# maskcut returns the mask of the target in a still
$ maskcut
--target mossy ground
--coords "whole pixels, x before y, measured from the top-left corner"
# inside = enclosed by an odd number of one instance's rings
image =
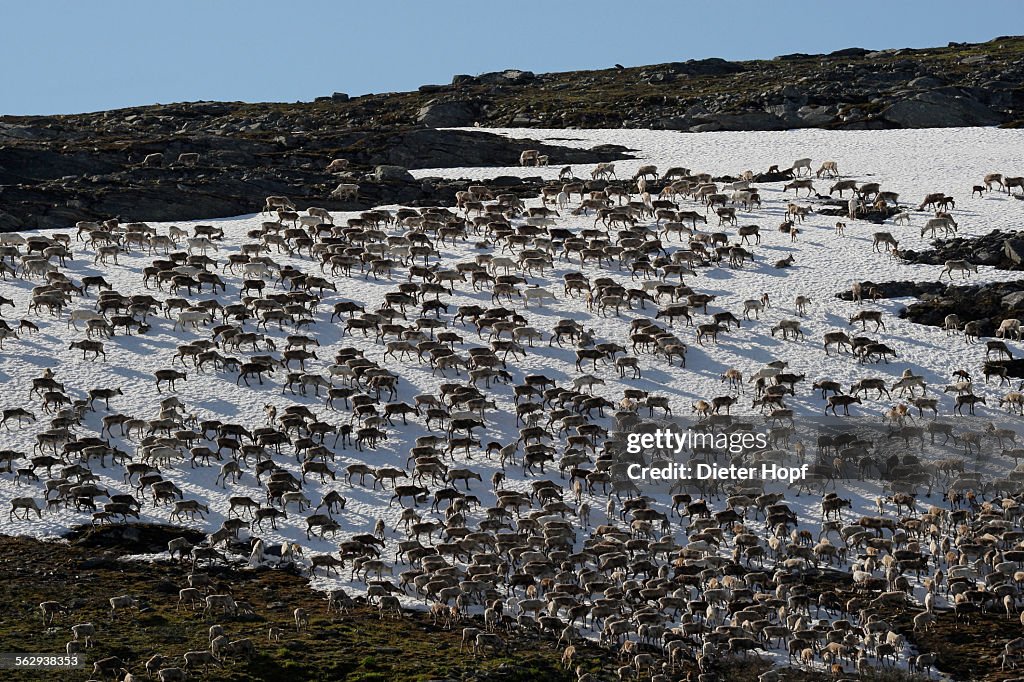
[[[507,654],[473,655],[459,652],[462,631],[435,627],[425,612],[407,612],[403,620],[380,620],[374,610],[363,606],[346,615],[328,614],[323,596],[309,589],[306,578],[284,571],[209,571],[216,581],[231,585],[235,598],[250,602],[256,615],[205,620],[200,611],[176,610],[178,588],[186,586],[187,566],[117,560],[123,548],[94,546],[87,538],[60,544],[0,536],[0,641],[0,651],[26,653],[62,653],[71,637],[70,625],[91,621],[97,628],[95,647],[87,651],[88,668],[74,671],[0,671],[0,680],[14,682],[44,680],[75,682],[91,678],[92,661],[111,655],[120,656],[134,673],[143,673],[145,661],[156,652],[178,658],[167,665],[180,665],[184,651],[208,649],[208,626],[218,621],[231,639],[250,637],[257,645],[258,657],[196,672],[192,679],[226,682],[263,679],[267,682],[425,680],[435,679],[520,681],[573,679],[559,665],[560,653],[552,642],[541,639],[514,638]],[[137,618],[111,620],[107,599],[124,593],[140,598],[143,607]],[[50,599],[74,606],[73,613],[57,618],[51,628],[45,628],[37,604]],[[295,607],[308,609],[311,627],[298,634],[290,618]],[[268,627],[279,626],[284,632],[279,642],[268,641]],[[600,667],[597,650],[593,652],[595,666]]]

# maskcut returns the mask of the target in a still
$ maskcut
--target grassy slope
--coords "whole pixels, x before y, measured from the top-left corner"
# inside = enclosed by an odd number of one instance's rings
[[[216,579],[231,583],[236,598],[251,602],[257,616],[204,620],[202,614],[176,610],[178,588],[186,586],[187,568],[175,565],[115,561],[116,550],[88,548],[88,541],[62,546],[0,535],[0,604],[0,650],[7,652],[61,653],[71,636],[70,625],[92,621],[97,627],[96,647],[88,651],[89,668],[59,676],[68,682],[88,679],[92,661],[115,654],[130,662],[132,672],[143,673],[143,664],[154,652],[180,657],[186,650],[208,649],[208,628],[214,621],[223,624],[230,638],[251,637],[260,652],[254,661],[234,663],[194,678],[217,682],[252,680],[287,682],[323,680],[427,680],[432,679],[553,680],[569,679],[559,667],[559,655],[551,641],[516,640],[508,654],[473,657],[458,653],[462,633],[434,627],[426,613],[412,613],[400,621],[378,619],[376,612],[364,606],[347,615],[327,614],[325,599],[308,589],[306,579],[284,571],[234,572],[210,571]],[[143,607],[138,619],[110,621],[107,598],[126,593],[142,599]],[[72,614],[58,618],[50,629],[44,628],[37,604],[51,598],[75,606]],[[3,682],[58,679],[56,672],[16,672],[0,671]],[[292,609],[301,606],[310,612],[310,629],[297,635],[291,622]],[[269,643],[266,630],[273,624],[285,630],[280,642]],[[284,606],[273,609],[267,607],[276,601]]]

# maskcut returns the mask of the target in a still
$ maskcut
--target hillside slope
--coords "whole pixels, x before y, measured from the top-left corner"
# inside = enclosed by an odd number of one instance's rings
[[[159,105],[68,116],[0,117],[0,230],[53,227],[117,215],[134,220],[182,220],[232,216],[255,210],[268,194],[286,194],[304,206],[320,205],[333,210],[363,208],[383,203],[447,202],[466,184],[417,182],[400,172],[374,173],[378,165],[424,168],[515,165],[521,150],[537,146],[530,140],[511,141],[478,132],[437,130],[457,126],[515,127],[648,128],[698,132],[805,128],[862,129],[1011,125],[1020,120],[1024,96],[1024,38],[1006,37],[976,45],[956,44],[942,48],[870,51],[853,47],[824,55],[788,55],[769,60],[738,62],[708,59],[631,68],[539,74],[515,70],[473,76],[458,75],[448,85],[425,85],[414,92],[373,94],[352,98],[340,93],[308,103],[205,102]],[[623,159],[622,149],[570,150],[554,145],[542,149],[556,165]],[[327,195],[338,182],[359,182],[362,200],[347,204],[330,201]],[[348,175],[333,176],[322,171],[329,160],[341,156],[353,162]],[[169,166],[183,151],[200,153],[196,167]],[[143,157],[158,152],[165,154],[165,168],[142,168]]]

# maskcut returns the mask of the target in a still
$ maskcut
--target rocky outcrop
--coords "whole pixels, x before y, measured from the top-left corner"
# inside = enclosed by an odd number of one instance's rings
[[[880,115],[882,119],[903,128],[962,127],[995,125],[1003,121],[1003,117],[970,94],[933,91],[924,91],[899,101],[883,110]]]
[[[1013,266],[1019,266],[1024,264],[1024,239],[1013,237],[1003,240],[1003,254]]]
[[[457,127],[472,126],[474,122],[478,120],[480,113],[479,107],[475,106],[469,102],[456,100],[444,102],[432,101],[422,107],[418,113],[417,122],[433,127]]]
[[[990,234],[978,237],[959,237],[948,239],[940,239],[932,242],[933,249],[920,252],[909,250],[903,252],[903,257],[907,262],[934,265],[942,265],[948,260],[964,260],[977,265],[984,265],[1006,270],[1024,270],[1024,235],[1016,231],[993,230]]]
[[[510,139],[506,137],[477,131],[437,130],[428,128],[397,131],[392,133],[375,135],[370,141],[374,146],[364,154],[362,150],[368,145],[361,143],[345,158],[364,163],[396,165],[411,169],[428,168],[517,166],[521,152],[527,149],[536,149],[542,154],[548,155],[552,165],[586,164],[630,158],[627,148],[614,145],[604,145],[588,150],[542,144],[530,139]]]
[[[1019,120],[1024,100],[1024,39],[1006,36],[983,44],[954,44],[941,48],[870,51],[852,47],[824,55],[790,54],[771,60],[736,62],[708,59],[629,68],[542,74],[507,71],[477,76],[459,75],[447,86],[430,86],[418,94],[429,94],[434,102],[470,102],[481,125],[523,127],[637,127],[698,132],[725,130],[772,130],[813,127],[848,129],[865,129],[1008,124]],[[462,121],[467,114],[453,106]]]
[[[108,121],[104,115],[90,115],[96,126],[93,140],[81,135],[78,126],[64,119],[32,119],[0,130],[8,135],[0,148],[0,230],[67,227],[78,221],[118,216],[131,220],[170,221],[233,216],[257,211],[268,194],[284,194],[303,208],[314,204],[333,210],[355,210],[381,204],[425,205],[453,201],[455,192],[467,188],[469,181],[416,180],[408,170],[429,167],[517,165],[521,150],[536,147],[558,164],[591,163],[629,158],[624,148],[603,145],[592,150],[543,145],[529,139],[513,139],[480,131],[458,131],[408,127],[379,130],[339,130],[327,127],[273,135],[285,126],[272,112],[238,119],[236,110],[177,104],[171,113],[164,109],[156,118],[125,116],[162,131],[165,116],[177,117],[179,129],[163,137],[123,128],[123,119]],[[360,185],[359,202],[339,202],[328,197],[338,182],[354,182]],[[327,162],[341,156],[352,163],[343,176],[326,173]],[[512,191],[536,192],[540,179],[509,183]],[[165,161],[160,167],[141,166],[146,153],[163,152]],[[179,153],[196,151],[201,157],[195,167],[176,163]]]
[[[942,326],[946,315],[957,314],[962,322],[979,321],[981,336],[992,336],[1004,318],[1024,317],[1024,279],[983,285],[968,285],[964,286],[948,285],[943,293],[931,295],[916,303],[909,306],[901,316],[914,322],[934,326]]]
[[[692,132],[738,131],[757,130],[783,130],[791,127],[780,117],[765,111],[751,111],[747,112],[724,113],[704,116],[707,122],[693,125],[688,128]]]
[[[386,182],[410,182],[414,181],[414,177],[405,167],[394,165],[381,165],[376,167],[368,177],[377,183]]]
[[[877,283],[865,281],[861,283],[863,293],[875,290],[883,298],[897,298],[916,297],[918,301],[910,304],[900,313],[900,317],[919,324],[940,327],[944,326],[946,316],[956,314],[963,323],[977,320],[982,336],[992,336],[1004,318],[1024,318],[1024,280],[1013,281],[974,285],[948,284],[937,282],[918,282],[902,281]],[[849,301],[853,299],[849,290],[835,294],[839,298]]]

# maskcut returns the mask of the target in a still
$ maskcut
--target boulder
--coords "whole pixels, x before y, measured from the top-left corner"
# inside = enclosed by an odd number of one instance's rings
[[[377,182],[410,182],[414,181],[414,177],[405,167],[393,165],[380,165],[375,167],[370,177]]]
[[[433,127],[456,127],[471,126],[478,118],[477,108],[471,104],[463,101],[449,101],[445,102],[431,102],[420,108],[417,118],[418,122]]]
[[[807,53],[789,53],[791,54],[779,55],[773,58],[773,61],[789,61],[807,59],[815,56]]]
[[[993,249],[984,249],[975,253],[974,260],[978,265],[997,266],[1001,263],[1004,257],[1004,253],[1002,251]]]
[[[1016,238],[1010,238],[1003,241],[1003,250],[1006,257],[1015,265],[1020,265],[1024,259],[1024,239]]]
[[[919,89],[932,89],[944,85],[943,81],[938,78],[931,76],[922,76],[911,80],[908,84],[909,87]]]
[[[772,173],[760,173],[755,175],[752,181],[755,183],[766,183],[787,182],[793,179],[792,173],[786,172],[776,172]]]
[[[823,126],[835,122],[837,113],[833,107],[815,106],[803,106],[796,112],[802,124],[811,127]]]
[[[829,53],[828,56],[833,57],[852,57],[854,58],[863,57],[871,53],[866,48],[851,47],[834,51]]]
[[[788,128],[782,119],[766,111],[751,111],[739,113],[719,114],[706,116],[719,126],[718,130],[737,131],[762,130],[782,130]]]
[[[486,84],[521,84],[530,82],[536,78],[533,72],[515,69],[509,69],[501,72],[493,72],[482,74],[476,78],[478,82]]]
[[[723,130],[723,126],[717,121],[694,125],[689,128],[690,132],[698,133],[707,132],[714,132]]]
[[[14,216],[6,212],[0,211],[0,233],[17,231],[21,225],[21,222]]]
[[[689,60],[681,64],[677,64],[673,65],[673,71],[677,74],[682,74],[690,76],[712,76],[733,74],[745,71],[746,67],[740,63],[730,62],[720,58],[708,58],[697,60]]]
[[[971,98],[932,91],[916,94],[913,97],[896,102],[882,111],[880,117],[902,128],[958,127],[995,125],[1001,122],[1001,117],[979,101]]]
[[[786,85],[780,89],[780,94],[787,99],[796,100],[807,100],[807,96],[805,91],[793,85]]]
[[[495,187],[511,187],[522,186],[525,180],[517,176],[500,175],[502,176],[497,176],[488,181],[488,185]]]
[[[1019,308],[1024,307],[1024,291],[1021,291],[1004,296],[1001,300],[1001,304],[1009,310],[1013,310]]]
[[[668,117],[660,118],[651,126],[656,129],[667,130],[689,130],[693,124],[691,120],[685,117],[675,117]]]

